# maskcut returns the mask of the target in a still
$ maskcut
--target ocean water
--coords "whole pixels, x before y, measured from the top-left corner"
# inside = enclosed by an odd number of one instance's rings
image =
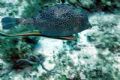
[[[120,18],[119,11],[115,10],[115,12],[95,11],[94,10],[90,13],[89,17],[89,21],[92,26],[92,28],[85,30],[77,34],[77,39],[72,41],[63,40],[44,37],[33,37],[28,37],[28,39],[24,39],[20,37],[12,37],[14,38],[6,37],[0,37],[0,72],[1,70],[0,76],[0,80],[119,80],[120,78],[120,56],[119,58],[120,52]],[[0,0],[0,20],[4,17],[8,16],[20,18],[23,17],[31,17],[34,15],[36,15],[39,9],[42,9],[43,5],[51,6],[55,4],[62,4],[57,2],[59,2],[60,1],[50,0],[38,0],[10,0],[4,1],[6,0]],[[41,63],[39,63],[35,62],[35,64],[31,66],[29,66],[24,69],[16,70],[10,67],[14,64],[13,58],[14,59],[13,55],[17,56],[21,59],[26,59],[25,55],[26,56],[35,55],[35,56],[40,55],[43,57],[40,59]],[[32,26],[27,26],[19,25],[9,30],[4,30],[2,29],[2,25],[0,22],[0,31],[3,32],[7,32],[10,34],[14,34],[23,32],[32,31],[30,27]],[[83,6],[87,6],[90,10],[89,6],[93,4],[92,0],[85,0],[88,2],[84,2],[84,0],[80,0],[83,5]],[[106,5],[110,4],[110,0],[108,0],[103,4],[107,4]],[[66,0],[65,4],[69,4],[73,5],[68,2],[71,1],[72,0],[67,0],[69,1],[67,2]],[[31,43],[25,41],[29,40],[33,42]],[[76,1],[77,0],[72,1],[75,3]],[[54,72],[49,72],[49,71],[53,71]],[[17,41],[17,43],[13,42]],[[47,69],[48,71],[44,70]]]

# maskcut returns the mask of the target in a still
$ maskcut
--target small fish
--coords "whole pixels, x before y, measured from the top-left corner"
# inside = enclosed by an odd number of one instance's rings
[[[19,24],[22,24],[33,25],[34,28],[35,26],[35,30],[39,30],[37,32],[33,32],[22,34],[11,35],[5,34],[1,34],[4,36],[41,36],[53,38],[62,39],[70,40],[74,39],[73,33],[74,34],[78,33],[89,28],[91,28],[91,26],[88,20],[88,16],[87,12],[83,9],[81,8],[77,8],[69,4],[56,4],[56,5],[45,8],[40,11],[35,17],[31,18],[26,18],[28,19],[22,18],[18,18],[6,17],[2,18],[1,22],[2,22],[3,29],[10,29],[10,28],[15,26]]]

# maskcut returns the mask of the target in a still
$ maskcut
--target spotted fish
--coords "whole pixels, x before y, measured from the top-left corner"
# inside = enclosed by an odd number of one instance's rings
[[[24,19],[26,18],[19,18],[5,17],[1,20],[3,27],[3,29],[10,29],[10,28],[19,24],[23,24],[24,26],[24,24],[33,25],[33,27],[39,32],[34,32],[23,34],[16,34],[16,36],[44,36],[53,38],[57,38],[70,39],[74,37],[71,35],[78,33],[91,27],[91,26],[88,20],[88,16],[87,12],[83,9],[81,8],[77,8],[69,4],[56,4],[56,5],[45,8],[41,10],[38,14],[39,15],[33,16],[35,17]]]

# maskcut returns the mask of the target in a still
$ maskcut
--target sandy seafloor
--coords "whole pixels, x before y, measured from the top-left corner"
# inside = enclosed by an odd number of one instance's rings
[[[77,40],[76,44],[71,46],[66,44],[66,41],[64,40],[53,39],[49,38],[41,37],[34,52],[38,54],[42,54],[46,57],[45,60],[44,65],[46,69],[51,70],[56,66],[58,66],[54,69],[62,74],[63,75],[56,74],[52,75],[52,73],[50,77],[45,78],[45,80],[68,80],[64,78],[60,78],[62,77],[60,76],[67,75],[65,76],[71,80],[77,75],[81,76],[81,80],[116,80],[120,80],[120,60],[119,53],[120,55],[119,49],[120,47],[116,48],[117,49],[119,50],[115,51],[114,50],[114,49],[111,51],[109,46],[111,45],[116,46],[120,46],[120,15],[118,14],[107,13],[101,12],[96,12],[98,13],[91,14],[89,17],[89,21],[93,28],[85,30],[77,34],[79,35]],[[42,76],[42,73],[46,73],[46,71],[40,66],[38,66],[38,72],[34,71],[25,70],[20,72],[16,74],[14,71],[9,73],[8,75],[0,78],[0,80],[41,80],[39,76]],[[17,7],[9,7],[9,6],[5,8],[0,7],[0,18],[1,20],[4,16],[8,16],[8,12],[11,12],[12,9],[16,9],[18,10],[18,14],[15,14],[15,17],[20,17],[25,6],[29,5],[24,1],[23,1],[21,6]],[[18,0],[0,0],[1,2],[3,1],[4,2],[14,4],[12,5],[18,4]],[[97,74],[92,73],[92,70],[98,70],[102,70],[100,74],[99,72],[97,75],[98,77],[96,79],[90,77],[95,75]],[[94,41],[89,41],[87,36],[91,36],[92,34],[92,40]],[[62,54],[62,57],[60,58],[56,57],[60,54]],[[114,41],[113,37],[115,37],[119,40],[115,41]],[[3,60],[1,59],[0,63],[2,64],[3,63],[5,64]],[[64,60],[64,64],[68,66],[64,66],[62,63]],[[0,27],[2,31],[2,26],[0,23]],[[99,77],[98,79],[99,75],[103,75],[100,78]],[[102,26],[103,31],[99,29],[101,29]],[[104,34],[106,33],[111,33],[109,34]],[[7,8],[9,8],[8,10],[7,12]],[[97,45],[97,49],[96,47]],[[25,74],[26,72],[26,76]]]

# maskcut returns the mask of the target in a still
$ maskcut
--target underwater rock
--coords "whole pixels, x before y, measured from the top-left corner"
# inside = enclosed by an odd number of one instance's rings
[[[22,58],[17,60],[13,63],[13,67],[12,68],[16,70],[20,69],[24,69],[28,67],[32,67],[38,65],[42,65],[44,61],[44,57],[41,55],[28,55],[28,56],[22,59]]]
[[[96,12],[102,11],[111,13],[118,12],[119,12],[120,8],[120,1],[118,0],[75,0],[73,4],[78,4],[79,2],[79,5],[77,5],[87,9],[91,12],[95,12],[98,11]],[[69,0],[67,1],[70,3],[73,1]]]

